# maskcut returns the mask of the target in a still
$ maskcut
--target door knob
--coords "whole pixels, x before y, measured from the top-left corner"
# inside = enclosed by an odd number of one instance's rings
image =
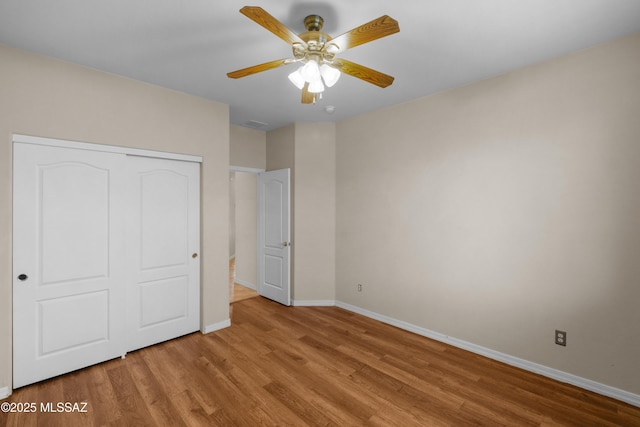
[[[283,246],[285,247],[289,246],[289,242],[283,242]]]
[[[197,253],[193,253],[192,256],[193,260],[194,259],[198,257],[198,254]]]
[[[17,278],[19,279],[17,280],[24,281],[28,279],[28,276],[25,274],[20,274]]]

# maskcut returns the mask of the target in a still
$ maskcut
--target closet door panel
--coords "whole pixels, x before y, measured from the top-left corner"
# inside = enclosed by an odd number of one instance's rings
[[[102,290],[83,294],[49,299],[38,303],[38,328],[40,332],[41,346],[41,352],[44,356],[94,343],[107,342],[109,338],[109,291]],[[67,331],[73,331],[72,335]]]
[[[200,291],[199,232],[199,164],[190,162],[130,156],[127,160],[131,190],[129,194],[127,221],[128,259],[130,263],[128,276],[132,278],[127,288],[128,350],[133,350],[199,330],[199,295]]]
[[[140,301],[140,327],[145,328],[165,322],[186,319],[189,314],[188,306],[189,288],[188,289],[189,282],[187,274],[181,276],[164,279],[148,281],[139,285]]]
[[[124,198],[124,155],[28,144],[16,143],[14,147],[13,314],[14,388],[120,356],[125,353],[124,328]]]

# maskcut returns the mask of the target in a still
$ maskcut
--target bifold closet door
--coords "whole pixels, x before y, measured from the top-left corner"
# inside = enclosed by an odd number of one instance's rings
[[[13,358],[14,368],[13,387],[18,387],[123,355],[125,350],[124,322],[125,310],[123,303],[125,296],[124,196],[127,186],[121,172],[125,155],[16,143],[14,147],[13,256]]]
[[[199,212],[200,183],[198,163],[131,156],[127,156],[127,164],[129,188],[127,204],[129,213],[126,220],[128,275],[131,280],[127,287],[127,350],[133,350],[199,330],[199,273],[200,269]]]

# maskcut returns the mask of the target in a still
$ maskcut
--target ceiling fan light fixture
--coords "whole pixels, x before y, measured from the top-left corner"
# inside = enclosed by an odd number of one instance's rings
[[[320,73],[324,81],[324,84],[328,87],[332,87],[339,80],[341,73],[340,71],[324,63],[320,68]]]
[[[302,90],[306,82],[304,78],[301,73],[301,70],[302,66],[288,76],[289,80],[299,89]]]
[[[291,45],[294,59],[283,59],[272,61],[227,73],[228,78],[236,79],[297,62],[301,63],[300,68],[288,75],[289,80],[302,91],[301,103],[306,104],[314,103],[321,98],[325,88],[334,86],[343,72],[347,74],[383,88],[393,84],[393,77],[341,58],[335,59],[335,55],[349,49],[396,33],[400,31],[398,22],[386,14],[355,28],[334,38],[322,32],[323,20],[319,15],[309,15],[304,20],[307,32],[300,34],[295,33],[259,6],[244,6],[239,12]]]

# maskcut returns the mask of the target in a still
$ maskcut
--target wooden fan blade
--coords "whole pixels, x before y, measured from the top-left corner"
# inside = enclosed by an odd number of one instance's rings
[[[227,73],[227,77],[236,79],[247,76],[264,71],[279,67],[283,65],[287,64],[291,61],[287,59],[280,59],[246,68]]]
[[[301,102],[304,104],[311,104],[315,102],[315,98],[316,96],[315,94],[308,91],[309,84],[307,81],[304,86],[302,92],[302,97]]]
[[[298,35],[289,29],[274,17],[260,7],[252,6],[246,6],[239,10],[241,13],[271,32],[289,44],[298,43],[306,44],[302,41]]]
[[[393,77],[366,67],[341,58],[337,58],[333,60],[333,66],[342,72],[358,78],[378,86],[384,88],[392,84],[395,78]]]
[[[342,52],[346,50],[365,43],[393,34],[400,31],[398,22],[389,16],[384,15],[334,38],[330,42],[338,47],[338,52]]]

